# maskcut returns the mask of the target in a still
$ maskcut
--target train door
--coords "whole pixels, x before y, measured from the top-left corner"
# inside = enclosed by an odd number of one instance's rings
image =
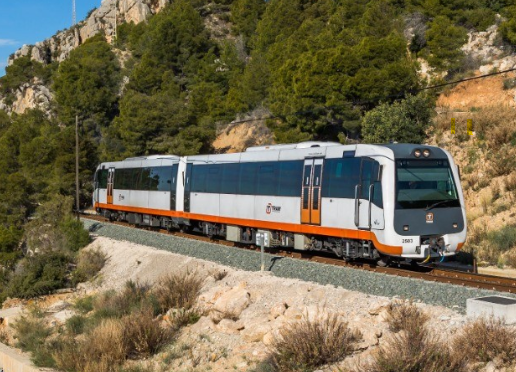
[[[176,210],[176,205],[177,183],[176,185],[177,180],[178,168],[178,164],[173,164],[171,172],[172,172],[170,186],[170,209],[172,210]]]
[[[191,163],[186,165],[186,171],[187,172],[183,173],[184,177],[183,181],[184,187],[184,211],[186,212],[190,212],[190,203],[191,183],[192,165]]]
[[[369,158],[362,158],[361,163],[359,183],[355,188],[355,224],[358,229],[367,230],[371,230],[371,228],[380,229],[384,229],[383,211],[383,207],[381,199],[381,168],[379,163]],[[378,208],[373,208],[375,203]]]
[[[113,204],[113,190],[114,184],[115,168],[109,168],[108,172],[107,187],[107,204]]]
[[[306,159],[304,163],[303,174],[303,178],[301,200],[301,223],[307,224],[320,225],[321,223],[321,191],[322,181],[323,159]]]

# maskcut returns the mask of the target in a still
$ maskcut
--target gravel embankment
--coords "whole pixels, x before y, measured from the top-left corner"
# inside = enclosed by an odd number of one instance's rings
[[[429,304],[457,308],[461,313],[465,311],[467,299],[482,296],[497,294],[516,298],[516,296],[497,292],[431,282],[415,279],[405,278],[347,268],[328,265],[275,256],[266,252],[265,257],[266,267],[278,277],[293,278],[314,282],[324,285],[334,285],[350,290],[380,296],[408,298]],[[259,271],[261,264],[260,253],[238,249],[217,244],[181,238],[149,231],[102,223],[83,218],[84,226],[94,234],[118,240],[124,240],[188,256],[207,260],[247,271]]]

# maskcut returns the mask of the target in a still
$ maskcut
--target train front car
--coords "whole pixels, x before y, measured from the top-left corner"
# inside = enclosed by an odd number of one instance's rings
[[[399,246],[401,250],[401,257],[421,262],[440,260],[453,255],[461,248],[466,239],[466,218],[463,194],[461,189],[458,169],[449,153],[441,148],[422,145],[402,144],[381,145],[392,153],[392,161],[382,161],[384,175],[383,179],[384,193],[385,218],[392,228],[383,230],[378,234],[378,239],[388,246]],[[377,248],[381,253],[381,246]]]

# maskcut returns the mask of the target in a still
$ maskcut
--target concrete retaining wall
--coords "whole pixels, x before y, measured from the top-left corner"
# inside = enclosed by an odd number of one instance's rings
[[[3,368],[3,372],[40,372],[44,370],[49,371],[49,369],[41,369],[34,366],[27,355],[23,354],[18,350],[9,347],[1,343],[0,344],[0,368]]]

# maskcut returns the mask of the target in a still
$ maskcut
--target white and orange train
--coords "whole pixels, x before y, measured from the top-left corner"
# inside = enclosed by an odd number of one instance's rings
[[[241,153],[187,156],[160,155],[130,158],[123,161],[101,163],[96,170],[93,202],[97,212],[111,219],[124,220],[137,225],[197,230],[209,236],[220,236],[230,241],[255,244],[258,231],[267,234],[269,247],[290,247],[300,250],[319,250],[330,251],[346,259],[363,257],[377,260],[381,265],[392,259],[406,259],[418,262],[454,255],[464,244],[467,230],[463,195],[460,185],[458,169],[449,153],[437,147],[407,144],[365,145],[345,145],[323,142],[305,142],[293,144],[252,147]]]

